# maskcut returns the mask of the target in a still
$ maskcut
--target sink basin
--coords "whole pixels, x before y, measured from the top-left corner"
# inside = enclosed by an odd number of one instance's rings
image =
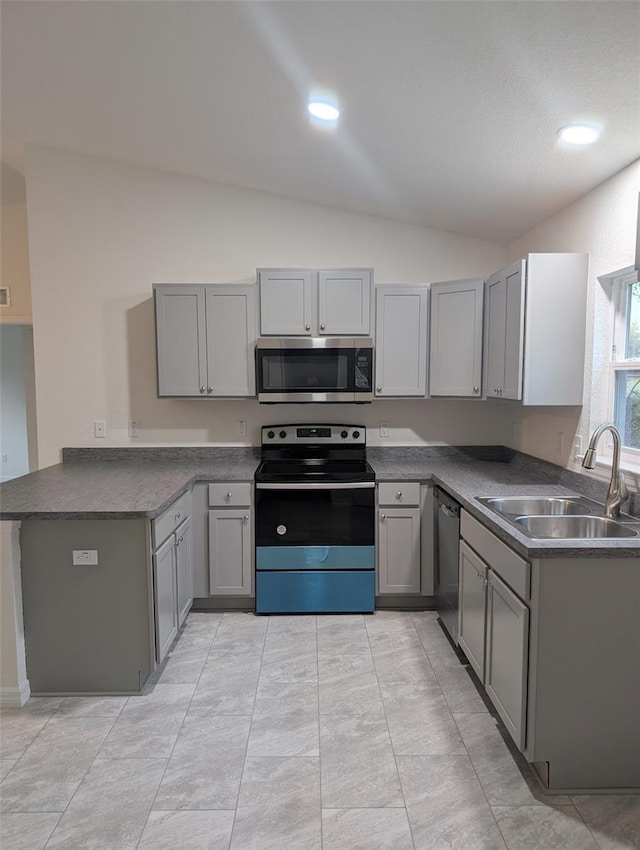
[[[577,514],[582,515],[592,513],[588,506],[578,497],[518,497],[495,497],[478,499],[488,507],[500,513],[517,516],[526,515],[566,515]]]
[[[597,538],[622,538],[638,536],[636,531],[614,520],[602,517],[579,515],[565,515],[539,516],[517,516],[514,521],[527,535],[536,538],[551,538],[574,539]]]

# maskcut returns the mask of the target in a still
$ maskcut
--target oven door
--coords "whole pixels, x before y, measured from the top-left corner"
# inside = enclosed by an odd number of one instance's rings
[[[342,482],[279,483],[261,482],[256,484],[255,538],[256,546],[319,547],[348,547],[373,546],[375,533],[374,512],[375,482],[354,483]]]
[[[372,376],[373,351],[370,341],[363,340],[363,345],[355,348],[353,339],[311,339],[302,340],[280,339],[260,340],[256,349],[256,377],[258,400],[262,402],[336,402],[371,401],[373,397]]]

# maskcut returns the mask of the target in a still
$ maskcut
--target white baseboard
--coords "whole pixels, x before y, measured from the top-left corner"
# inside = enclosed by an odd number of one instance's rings
[[[19,687],[0,687],[0,708],[21,708],[28,700],[31,693],[30,688],[30,684],[28,680],[24,680]]]

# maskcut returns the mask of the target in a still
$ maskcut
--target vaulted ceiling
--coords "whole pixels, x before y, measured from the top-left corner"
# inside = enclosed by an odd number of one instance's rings
[[[14,167],[24,144],[36,143],[364,212],[506,243],[626,166],[640,155],[640,5],[636,2],[527,2],[365,0],[269,2],[167,0],[16,2],[4,0],[1,5],[2,134],[4,158]],[[340,123],[332,130],[312,125],[306,113],[307,96],[317,88],[334,94],[343,108]],[[603,137],[588,150],[566,149],[557,144],[556,129],[578,119],[600,124]]]

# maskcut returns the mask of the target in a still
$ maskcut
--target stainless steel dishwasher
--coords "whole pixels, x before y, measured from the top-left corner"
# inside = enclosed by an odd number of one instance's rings
[[[458,591],[460,510],[461,506],[447,493],[437,486],[434,486],[434,539],[435,589],[436,607],[442,623],[456,645],[458,644]]]

